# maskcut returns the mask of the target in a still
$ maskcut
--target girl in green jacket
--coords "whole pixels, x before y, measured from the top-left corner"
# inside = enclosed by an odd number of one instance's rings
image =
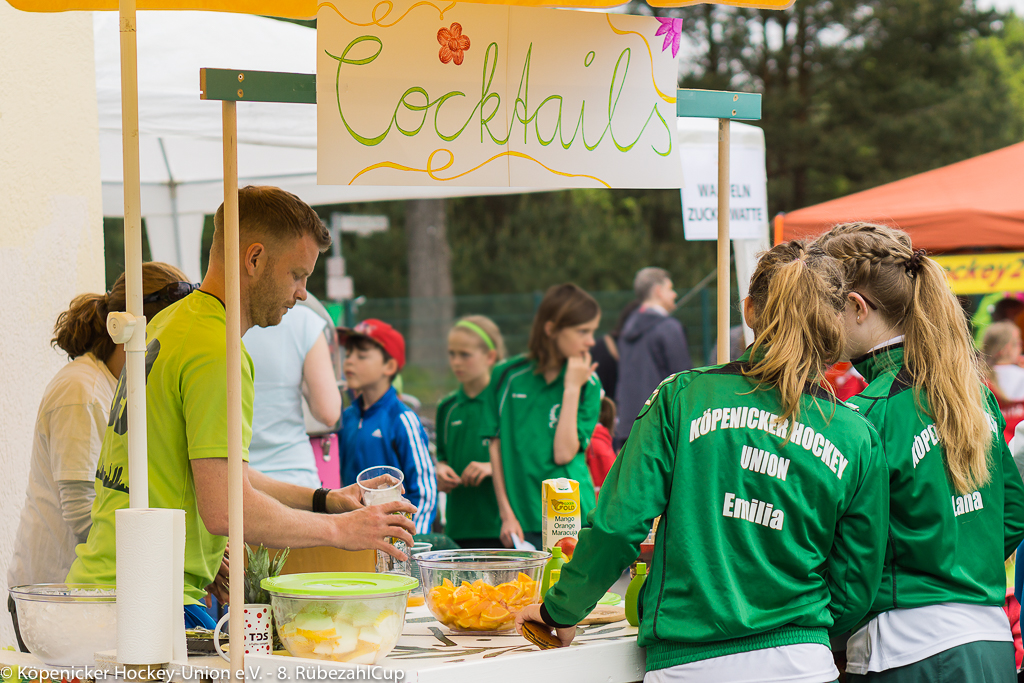
[[[851,635],[847,649],[849,681],[917,683],[1009,683],[1017,680],[1011,631],[1002,607],[1006,590],[1004,562],[1024,537],[1024,485],[1001,436],[1004,424],[994,396],[983,386],[965,315],[948,286],[943,267],[913,248],[907,233],[880,225],[853,223],[836,226],[817,240],[824,251],[844,262],[851,290],[844,318],[848,334],[848,354],[870,385],[852,401],[878,429],[887,455],[891,496],[885,565],[881,585],[865,623]]]
[[[582,530],[574,555],[540,605],[532,605],[517,615],[517,629],[527,620],[554,626],[563,645],[569,645],[578,623],[636,558],[654,517],[661,515],[651,568],[639,601],[639,645],[646,647],[647,683],[690,681],[710,683],[829,683],[839,676],[829,648],[829,633],[847,631],[865,616],[880,580],[888,502],[885,465],[878,437],[868,421],[819,386],[826,369],[841,357],[844,333],[840,319],[848,294],[840,264],[820,251],[794,241],[776,246],[760,258],[744,304],[744,316],[756,334],[756,342],[737,362],[679,373],[666,379],[647,401],[601,490],[591,529]]]
[[[506,547],[513,547],[513,535],[541,547],[541,487],[545,479],[568,478],[579,482],[580,503],[584,517],[595,506],[595,492],[584,454],[596,425],[600,410],[601,388],[590,354],[601,313],[600,307],[592,297],[574,284],[562,284],[549,288],[539,306],[531,328],[527,354],[514,357],[496,367],[487,391],[487,408],[482,436],[489,437],[493,481],[501,519],[500,539]]]

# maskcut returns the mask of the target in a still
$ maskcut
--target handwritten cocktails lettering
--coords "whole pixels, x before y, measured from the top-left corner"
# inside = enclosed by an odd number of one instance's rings
[[[342,69],[363,67],[373,63],[382,53],[384,46],[380,37],[365,34],[352,40],[339,55],[326,52],[337,64],[335,89],[339,114],[344,126],[353,139],[366,147],[381,144],[393,130],[410,137],[418,135],[426,124],[432,108],[434,132],[447,143],[456,140],[476,121],[479,126],[481,143],[488,139],[496,145],[507,146],[517,124],[523,124],[523,144],[529,143],[531,124],[534,137],[540,145],[547,146],[556,141],[565,149],[572,147],[578,136],[586,150],[594,151],[607,136],[619,151],[628,152],[636,145],[656,116],[664,131],[663,149],[652,146],[652,150],[660,156],[668,156],[672,151],[672,131],[654,102],[643,125],[631,142],[622,143],[612,127],[629,71],[631,48],[621,50],[610,75],[606,124],[596,140],[589,140],[583,123],[587,101],[581,102],[579,115],[567,140],[567,127],[563,126],[563,109],[565,101],[562,95],[550,95],[530,109],[530,66],[532,55],[532,42],[525,56],[511,123],[506,132],[494,133],[495,118],[500,110],[502,94],[491,90],[499,59],[499,46],[493,42],[486,47],[483,60],[480,98],[461,127],[453,129],[448,118],[443,116],[442,109],[449,99],[467,97],[466,93],[456,90],[449,91],[433,99],[425,88],[418,86],[409,87],[399,99],[385,130],[374,135],[357,132],[346,118],[341,95],[345,89],[341,87]],[[403,127],[399,121],[399,114],[404,111],[422,114],[417,126],[409,128]],[[588,67],[594,62],[594,52],[589,52],[583,64]],[[547,137],[541,130],[542,122],[550,126]],[[370,55],[358,56],[366,47],[374,51]],[[547,115],[557,107],[557,115]]]

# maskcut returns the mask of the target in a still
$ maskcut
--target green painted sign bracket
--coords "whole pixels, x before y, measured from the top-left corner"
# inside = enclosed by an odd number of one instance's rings
[[[316,104],[316,74],[311,74],[202,68],[200,72],[200,98],[207,100]]]
[[[316,104],[316,74],[310,74],[204,68],[200,70],[200,98],[208,100]],[[754,93],[686,89],[678,89],[675,114],[680,117],[691,117],[742,120],[760,120],[762,95]]]
[[[760,120],[762,96],[756,93],[750,93],[688,89],[677,89],[676,111],[677,117],[686,117],[743,120]]]

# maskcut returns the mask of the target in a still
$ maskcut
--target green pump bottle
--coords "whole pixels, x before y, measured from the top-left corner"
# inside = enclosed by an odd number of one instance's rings
[[[636,568],[636,575],[631,581],[627,588],[624,607],[627,621],[630,625],[635,627],[639,625],[638,604],[640,591],[647,578],[647,567],[645,563],[637,563]]]
[[[550,549],[552,556],[546,564],[544,568],[542,576],[541,594],[542,600],[551,585],[551,574],[552,570],[560,570],[564,563],[564,559],[562,549],[556,546]]]

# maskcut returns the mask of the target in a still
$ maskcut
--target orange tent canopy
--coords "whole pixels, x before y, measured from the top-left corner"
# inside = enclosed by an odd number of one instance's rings
[[[979,248],[989,250],[1024,250],[1024,141],[996,151],[844,197],[776,217],[775,231],[776,241],[819,235],[836,223],[861,220],[893,225],[910,233],[915,246],[933,252],[944,252]]]

